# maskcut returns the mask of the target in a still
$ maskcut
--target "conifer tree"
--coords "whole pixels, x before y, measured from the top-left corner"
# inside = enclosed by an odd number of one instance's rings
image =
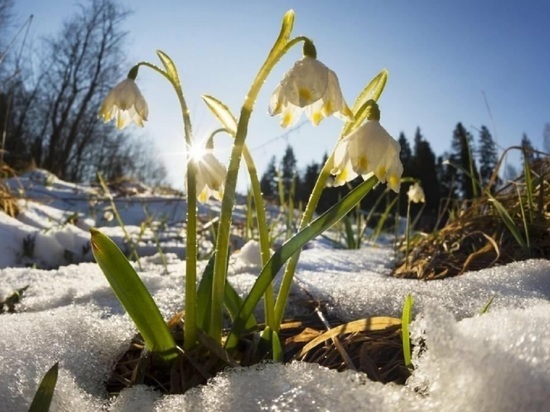
[[[492,175],[496,168],[498,161],[498,154],[496,144],[489,131],[486,126],[482,126],[480,130],[478,148],[479,172],[481,182],[484,188],[491,178]],[[498,178],[496,183],[499,183]]]
[[[475,180],[479,179],[478,173],[473,155],[475,148],[474,148],[472,135],[465,129],[462,123],[458,123],[453,133],[451,148],[452,152],[449,159],[452,165],[456,166],[456,178],[457,186],[463,199],[472,199],[477,189]]]
[[[293,150],[291,145],[287,145],[284,155],[281,161],[281,175],[283,182],[283,186],[285,197],[289,195],[292,187],[297,188],[299,178],[297,168],[297,161]]]
[[[425,229],[431,229],[433,224],[435,223],[435,219],[431,219],[435,214],[439,206],[440,198],[440,191],[436,168],[436,157],[428,141],[425,140],[419,128],[417,128],[414,139],[413,156],[411,160],[409,176],[419,179],[423,188],[426,198],[425,214],[424,219],[425,225]],[[420,204],[414,206],[419,208]]]
[[[277,191],[277,172],[276,163],[277,161],[275,156],[272,156],[268,164],[266,169],[261,178],[260,183],[261,191],[265,198],[270,199],[275,198]]]
[[[523,154],[524,160],[527,160],[530,165],[534,165],[533,164],[537,157],[536,156],[535,150],[533,145],[531,141],[528,136],[524,133],[521,140],[521,146],[523,150]]]

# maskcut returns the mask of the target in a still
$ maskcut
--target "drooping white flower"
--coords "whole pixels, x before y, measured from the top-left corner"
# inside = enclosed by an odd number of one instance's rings
[[[193,156],[192,161],[194,161],[196,166],[196,191],[198,200],[202,203],[204,203],[212,196],[220,201],[223,194],[223,188],[226,175],[226,168],[215,156],[211,150],[207,150],[199,156],[201,157]]]
[[[331,172],[336,175],[335,186],[343,184],[360,175],[366,180],[373,173],[381,183],[387,183],[390,188],[398,194],[403,168],[400,158],[400,145],[380,124],[378,120],[369,120],[337,143],[334,155],[334,166]]]
[[[116,118],[116,127],[120,129],[124,128],[132,121],[143,128],[143,121],[146,121],[148,116],[148,105],[137,85],[133,79],[128,78],[118,84],[109,92],[102,105],[99,112],[105,123],[109,122],[111,119]]]
[[[335,73],[314,57],[304,56],[287,72],[271,96],[269,111],[272,116],[281,115],[281,127],[287,127],[295,123],[303,110],[314,125],[318,125],[323,118],[333,115],[344,120],[350,120],[353,116],[342,95],[338,79]]]
[[[409,187],[407,194],[409,201],[409,202],[418,203],[424,203],[426,202],[425,198],[425,194],[422,188],[418,182],[415,182],[414,184]]]

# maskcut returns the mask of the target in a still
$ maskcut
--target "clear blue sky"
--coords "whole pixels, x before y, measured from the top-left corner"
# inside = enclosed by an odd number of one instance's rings
[[[294,35],[304,34],[313,39],[318,50],[318,58],[337,73],[346,100],[351,105],[362,88],[384,67],[391,73],[381,102],[382,123],[396,139],[402,130],[411,142],[418,125],[437,155],[449,149],[451,136],[459,120],[477,137],[480,125],[487,125],[501,148],[517,144],[525,132],[536,147],[541,149],[544,124],[550,120],[550,2],[544,0],[510,1],[350,1],[333,2],[314,0],[286,1],[247,1],[119,0],[122,4],[133,10],[124,27],[129,33],[128,57],[131,63],[146,60],[156,62],[156,48],[170,54],[178,66],[192,117],[195,135],[200,138],[219,126],[200,100],[200,94],[210,94],[222,100],[237,114],[250,84],[277,35],[284,12],[292,7],[296,13]],[[293,146],[301,169],[313,160],[320,161],[324,153],[333,149],[341,124],[337,118],[326,119],[316,128],[308,124],[282,138],[286,130],[279,128],[279,120],[269,117],[267,110],[270,94],[282,76],[301,55],[297,47],[279,65],[266,82],[253,115],[247,142],[262,173],[271,156],[282,157],[287,142]],[[145,130],[132,126],[131,131],[155,142],[175,184],[181,186],[183,164],[183,136],[176,98],[166,82],[155,73],[142,69],[137,80],[149,104],[150,114]],[[34,38],[58,31],[63,20],[76,10],[75,2],[59,0],[17,0],[15,10],[21,22],[31,13],[35,15],[32,32]],[[219,137],[217,141],[219,158],[227,162],[230,148],[229,138]],[[130,67],[123,65],[120,74],[122,80]],[[494,122],[490,119],[483,93],[487,99]],[[242,180],[238,187],[247,187]]]

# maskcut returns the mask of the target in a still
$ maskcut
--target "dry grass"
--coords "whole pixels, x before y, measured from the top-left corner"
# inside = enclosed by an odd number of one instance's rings
[[[15,177],[16,175],[15,171],[6,165],[2,165],[0,169],[0,210],[12,217],[14,217],[19,213],[19,209],[17,203],[17,199],[11,192],[10,188],[4,183],[3,179],[6,177]]]
[[[377,381],[404,384],[410,372],[405,368],[401,340],[401,321],[395,318],[377,317],[355,321],[345,324],[333,320],[334,327],[328,329],[314,311],[310,316],[285,322],[281,326],[279,334],[284,353],[284,363],[296,360],[317,363],[328,368],[340,371],[349,369],[366,373],[369,378]],[[118,361],[106,385],[109,395],[115,395],[125,388],[138,384],[145,384],[154,387],[164,393],[182,393],[195,386],[205,384],[208,380],[227,367],[251,366],[267,359],[266,355],[259,355],[261,348],[257,333],[242,339],[235,357],[231,358],[204,335],[199,336],[200,345],[199,349],[181,355],[171,366],[164,368],[153,360],[145,351],[143,342],[138,335],[132,341],[129,348]],[[182,312],[168,323],[179,347],[183,347]]]
[[[550,160],[546,157],[532,167],[533,184],[532,203],[528,199],[524,176],[504,186],[494,196],[504,207],[512,219],[517,230],[525,240],[528,246],[522,248],[499,214],[494,201],[486,195],[464,204],[463,209],[440,230],[428,235],[421,235],[411,239],[410,252],[397,267],[394,272],[394,276],[430,280],[460,275],[467,271],[481,269],[531,258],[550,258],[550,183],[548,179],[550,175]]]

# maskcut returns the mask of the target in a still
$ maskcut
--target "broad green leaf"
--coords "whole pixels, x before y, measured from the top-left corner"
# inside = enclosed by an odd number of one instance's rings
[[[215,255],[214,253],[209,260],[201,279],[197,293],[197,320],[199,327],[203,330],[208,330],[208,325],[210,310],[211,294]],[[242,299],[228,281],[226,282],[224,300],[224,304],[231,318],[234,319],[238,314],[243,303]],[[246,330],[253,330],[257,328],[257,323],[255,317],[252,315],[249,319],[246,325]]]
[[[217,118],[226,130],[233,136],[235,136],[237,129],[237,123],[236,119],[231,112],[227,106],[219,100],[211,96],[207,95],[202,95],[201,97],[208,107]]]
[[[90,229],[92,250],[95,259],[102,270],[115,294],[133,321],[144,340],[148,349],[163,360],[168,362],[177,356],[177,349],[174,339],[157,306],[147,289],[134,269],[120,250],[112,240],[94,228]]]
[[[180,84],[179,76],[175,65],[170,57],[165,53],[160,50],[157,50],[157,54],[163,65],[165,69],[167,75],[176,86]]]
[[[409,294],[406,298],[403,307],[401,327],[402,333],[402,340],[404,359],[405,365],[409,368],[412,364],[412,357],[410,339],[410,330],[409,326],[412,320],[412,309],[414,302],[413,296]]]
[[[354,208],[357,203],[371,190],[378,181],[376,177],[372,176],[354,189],[340,201],[302,230],[287,241],[275,252],[264,266],[251,290],[245,300],[239,315],[235,320],[230,334],[226,343],[226,347],[229,351],[234,348],[238,342],[238,338],[245,328],[246,322],[252,313],[267,288],[271,283],[279,271],[289,258],[297,252],[309,241],[322,233],[333,225]]]
[[[29,409],[29,412],[47,412],[49,411],[54,392],[58,377],[58,362],[56,362],[46,373],[42,379],[37,391],[34,396],[34,397]]]

